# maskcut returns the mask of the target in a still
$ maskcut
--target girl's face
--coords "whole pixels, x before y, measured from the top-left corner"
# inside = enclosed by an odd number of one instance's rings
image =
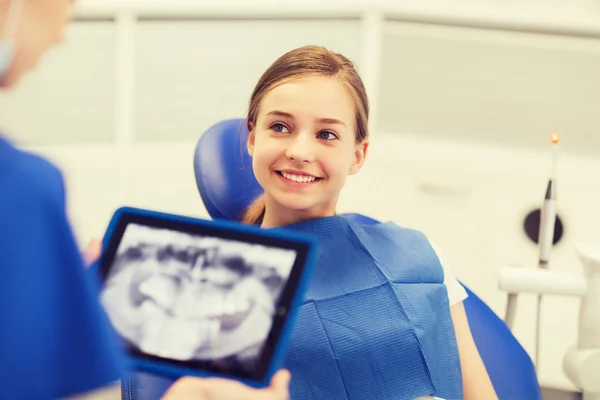
[[[11,33],[16,45],[15,57],[2,82],[2,86],[13,86],[25,72],[35,67],[42,55],[54,45],[62,41],[67,24],[69,20],[71,6],[75,0],[6,0],[0,2],[0,27],[4,27],[6,23],[6,18],[11,2],[22,1],[22,8],[16,26],[16,32]]]
[[[308,218],[315,218],[333,215],[339,195],[348,175],[358,172],[364,161],[368,141],[356,144],[355,104],[347,88],[335,78],[322,76],[313,76],[290,81],[276,87],[265,95],[258,111],[257,120],[249,136],[248,149],[253,159],[253,167],[256,178],[264,190],[267,209],[263,225],[293,223]]]

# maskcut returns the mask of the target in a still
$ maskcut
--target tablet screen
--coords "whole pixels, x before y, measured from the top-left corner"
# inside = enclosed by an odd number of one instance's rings
[[[101,264],[101,272],[104,283],[101,299],[111,322],[133,357],[199,370],[212,371],[244,378],[260,379],[265,374],[295,289],[294,285],[306,255],[304,245],[294,242],[192,224],[129,216],[120,220]]]

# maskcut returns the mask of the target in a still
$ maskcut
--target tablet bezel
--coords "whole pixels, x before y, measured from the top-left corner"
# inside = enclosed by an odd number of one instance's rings
[[[297,255],[286,284],[283,288],[277,305],[273,324],[259,358],[256,374],[252,376],[205,369],[190,368],[186,362],[179,362],[141,353],[137,355],[128,348],[126,356],[135,368],[176,377],[187,375],[224,377],[241,381],[253,387],[265,387],[269,385],[271,377],[281,366],[293,324],[315,264],[316,240],[310,236],[285,229],[265,230],[256,226],[221,220],[208,220],[130,207],[122,207],[115,212],[104,237],[102,254],[94,267],[100,280],[101,288],[103,286],[127,226],[132,223],[152,227],[169,229],[191,234],[206,235],[214,237],[295,250]]]

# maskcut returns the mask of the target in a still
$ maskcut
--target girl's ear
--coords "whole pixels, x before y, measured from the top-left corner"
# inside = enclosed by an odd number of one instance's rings
[[[357,144],[355,150],[353,162],[350,168],[349,174],[356,174],[362,167],[365,161],[369,144],[368,140],[364,139],[361,143]]]
[[[255,138],[254,127],[252,123],[248,123],[249,133],[247,141],[247,148],[248,152],[251,157],[253,156]]]

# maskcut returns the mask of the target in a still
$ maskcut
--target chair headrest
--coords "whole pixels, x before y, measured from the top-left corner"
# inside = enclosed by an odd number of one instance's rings
[[[194,157],[194,169],[197,186],[203,202],[212,219],[240,220],[244,211],[263,191],[254,175],[252,167],[252,160],[247,150],[248,131],[245,119],[230,119],[218,123],[209,128],[201,137],[196,146]]]

